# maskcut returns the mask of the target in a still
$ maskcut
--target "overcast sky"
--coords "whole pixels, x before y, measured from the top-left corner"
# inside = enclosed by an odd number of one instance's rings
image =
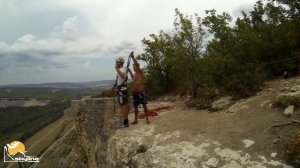
[[[0,0],[0,85],[7,84],[58,82],[93,81],[98,80],[113,79],[115,76],[114,65],[114,60],[118,55],[127,56],[132,49],[137,53],[143,52],[141,40],[145,37],[152,33],[158,33],[160,29],[167,31],[173,29],[174,13],[176,7],[183,13],[191,15],[197,12],[202,18],[204,15],[204,10],[215,9],[219,12],[227,11],[233,17],[239,16],[241,10],[251,10],[256,0],[142,0],[42,0]]]

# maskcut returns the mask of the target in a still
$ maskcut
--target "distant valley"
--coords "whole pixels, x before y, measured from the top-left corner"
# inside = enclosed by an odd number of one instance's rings
[[[32,84],[22,84],[4,85],[0,85],[0,88],[94,88],[107,86],[111,85],[116,81],[112,80],[101,80],[103,81],[98,81],[80,82],[56,82],[50,83]]]
[[[38,132],[52,123],[58,122],[59,127],[54,127],[62,131],[68,124],[72,126],[74,120],[67,118],[71,116],[65,112],[69,107],[72,100],[78,100],[84,97],[88,97],[98,95],[102,93],[102,91],[110,87],[114,84],[114,80],[105,80],[103,81],[77,82],[59,82],[35,84],[24,84],[4,85],[0,85],[0,118],[2,119],[0,123],[0,131],[1,135],[0,140],[0,146],[4,146],[5,144],[14,140],[19,140],[27,143],[27,140]],[[59,131],[52,137],[60,136]],[[38,150],[42,150],[48,145],[45,145]],[[50,141],[45,144],[49,145],[53,142]],[[3,156],[3,151],[0,151],[0,155]]]

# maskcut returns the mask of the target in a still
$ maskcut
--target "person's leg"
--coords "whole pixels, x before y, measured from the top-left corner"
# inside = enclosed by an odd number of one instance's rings
[[[124,98],[123,96],[124,100],[123,112],[123,116],[124,122],[123,124],[127,127],[129,126],[128,113],[129,115],[129,98],[127,90],[125,93],[124,91]]]
[[[121,127],[128,127],[128,101],[126,96],[126,92],[122,92],[121,90],[118,90],[117,95],[118,93],[118,100],[120,107],[120,113]]]
[[[148,124],[150,124],[149,116],[149,112],[147,107],[147,103],[145,90],[144,89],[141,93],[141,96],[142,98],[140,103],[143,105],[145,116],[147,125]]]
[[[120,106],[120,111],[119,116],[121,125],[123,122],[123,113],[122,106]]]
[[[139,92],[134,92],[132,96],[133,97],[133,101],[134,111],[135,118],[134,122],[130,123],[133,124],[137,124],[138,122],[138,112],[139,114],[138,107],[139,103],[138,100],[139,102],[138,98],[139,100],[138,93]]]
[[[148,112],[149,113],[148,109],[146,104],[143,104],[144,112],[145,112],[146,122],[148,124],[150,124],[149,116]]]
[[[138,106],[135,106],[135,115],[134,113],[135,117],[134,123],[133,121],[132,124],[138,124],[138,115],[139,111],[138,110]]]
[[[125,104],[123,110],[123,117],[124,119],[128,119],[129,109],[129,108],[128,104]]]
[[[123,119],[124,121],[123,117],[123,113],[121,109],[119,114],[120,124],[123,124]]]
[[[119,117],[120,119],[120,123],[123,124],[124,116],[123,118],[124,114],[124,111],[123,113],[124,110],[123,111],[124,102],[123,96],[121,91],[118,90],[117,93],[118,97],[116,98],[118,98],[118,102],[120,107]]]
[[[121,106],[122,115],[123,119],[123,125],[122,123],[123,127],[128,127],[129,125],[128,117],[128,113],[129,107],[128,109],[128,104],[124,104],[126,105]]]

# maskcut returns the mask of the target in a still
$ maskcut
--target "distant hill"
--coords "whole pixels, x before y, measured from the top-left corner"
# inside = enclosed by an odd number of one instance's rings
[[[102,87],[114,84],[115,81],[113,80],[105,80],[101,81],[97,81],[81,82],[58,82],[50,83],[32,84],[23,84],[5,85],[0,85],[0,88],[38,88],[95,88]]]

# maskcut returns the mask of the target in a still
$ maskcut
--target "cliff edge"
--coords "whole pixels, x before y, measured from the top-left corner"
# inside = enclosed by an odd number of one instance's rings
[[[90,99],[78,100],[72,101],[71,106],[76,116],[75,121],[75,125],[78,139],[80,144],[84,150],[87,158],[89,167],[107,167],[108,163],[107,160],[107,143],[109,139],[115,132],[117,123],[118,123],[116,110],[115,105],[112,99],[108,98],[103,98],[101,99]]]
[[[300,108],[295,108],[294,114],[289,118],[283,115],[284,108],[274,105],[279,94],[287,93],[300,83],[300,79],[296,78],[288,80],[279,80],[267,82],[263,90],[253,97],[232,102],[230,106],[216,112],[185,108],[183,100],[172,98],[170,100],[150,102],[149,109],[157,111],[159,115],[150,118],[152,124],[146,124],[144,120],[139,120],[139,124],[123,129],[118,129],[118,111],[117,104],[110,98],[96,99],[88,99],[73,101],[71,107],[75,115],[75,130],[60,143],[53,152],[49,152],[48,158],[55,159],[54,154],[59,158],[58,167],[71,167],[140,168],[163,168],[167,167],[190,168],[202,168],[220,167],[224,168],[261,167],[269,168],[274,167],[293,167],[285,163],[282,146],[290,133],[299,132],[299,125],[294,124],[271,128],[272,125],[293,120],[300,120]],[[130,113],[130,120],[133,121],[133,115]],[[46,166],[42,162],[39,167]]]

